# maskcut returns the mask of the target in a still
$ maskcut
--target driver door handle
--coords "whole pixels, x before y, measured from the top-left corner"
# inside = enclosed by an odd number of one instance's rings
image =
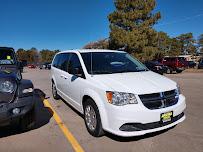
[[[62,75],[61,74],[61,78],[66,79],[68,79],[66,76]]]

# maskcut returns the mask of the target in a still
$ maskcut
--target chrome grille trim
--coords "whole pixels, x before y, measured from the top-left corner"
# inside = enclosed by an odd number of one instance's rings
[[[147,108],[152,110],[155,109],[159,109],[169,107],[174,105],[177,104],[178,100],[178,96],[176,92],[176,90],[169,90],[171,91],[167,91],[158,93],[149,94],[139,95],[140,100],[141,100],[145,107],[147,107]]]

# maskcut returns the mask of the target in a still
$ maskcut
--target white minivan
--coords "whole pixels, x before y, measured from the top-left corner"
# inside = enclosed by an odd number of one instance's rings
[[[77,110],[84,115],[84,119],[88,132],[92,135],[97,137],[103,135],[104,131],[106,131],[116,135],[125,137],[141,135],[166,129],[176,125],[185,119],[184,111],[186,107],[185,98],[181,93],[177,83],[167,78],[149,70],[140,62],[127,53],[122,51],[106,50],[70,50],[66,51],[63,51],[55,55],[51,68],[52,92],[55,99],[63,98],[66,101]]]

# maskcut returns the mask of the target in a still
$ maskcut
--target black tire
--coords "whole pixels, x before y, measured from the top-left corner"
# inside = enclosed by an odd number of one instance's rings
[[[59,100],[60,98],[60,97],[57,92],[56,86],[54,82],[52,82],[52,95],[55,100]]]
[[[32,129],[33,126],[35,125],[36,119],[35,107],[34,106],[31,110],[20,119],[20,123],[19,126],[22,131],[26,131]]]
[[[102,137],[100,136],[104,135],[104,131],[102,127],[102,124],[99,111],[97,106],[93,100],[89,98],[90,99],[87,99],[84,103],[83,107],[84,111],[84,119],[86,127],[88,131],[92,136],[97,137]],[[96,115],[96,124],[95,129],[91,130],[93,129],[90,129],[90,127],[88,127],[86,116],[86,108],[89,106],[91,106],[94,111]]]
[[[170,74],[174,74],[173,73],[175,69],[171,68],[170,69]]]
[[[177,73],[182,73],[182,70],[176,70]]]

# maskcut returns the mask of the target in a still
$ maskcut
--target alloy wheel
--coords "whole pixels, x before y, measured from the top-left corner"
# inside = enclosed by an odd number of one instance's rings
[[[85,120],[88,128],[92,131],[94,131],[96,128],[97,122],[96,113],[94,109],[91,105],[87,105],[85,109]]]

